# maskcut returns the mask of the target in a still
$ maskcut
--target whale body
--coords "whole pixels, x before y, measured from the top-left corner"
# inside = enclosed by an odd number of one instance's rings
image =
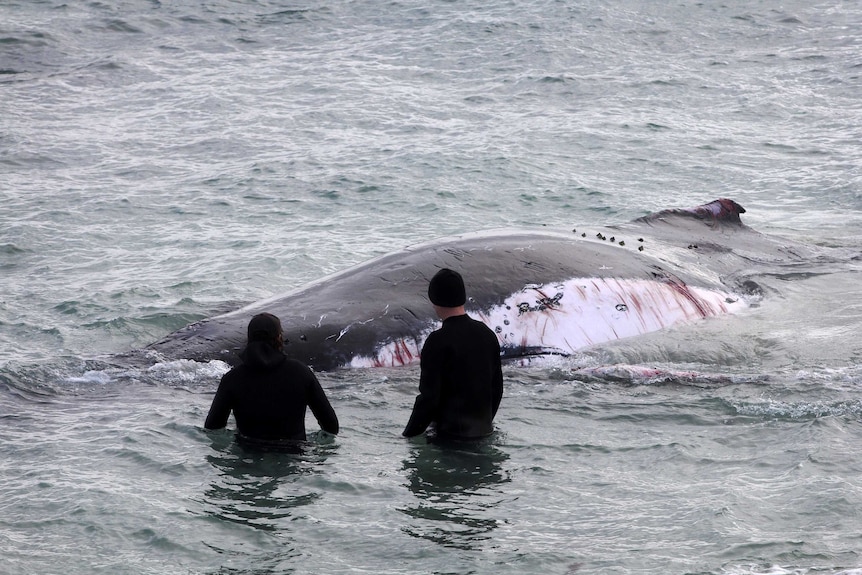
[[[720,199],[694,208],[666,210],[598,231],[576,228],[570,231],[499,231],[461,235],[420,244],[363,263],[290,292],[188,326],[147,347],[146,351],[162,359],[222,360],[235,365],[245,344],[248,320],[257,313],[271,312],[283,321],[286,354],[320,371],[348,368],[410,365],[418,361],[423,342],[440,324],[427,297],[428,281],[442,267],[460,271],[467,287],[467,312],[492,328],[498,336],[504,360],[553,354],[565,356],[598,344],[657,331],[681,324],[743,311],[761,296],[760,288],[745,271],[753,266],[787,266],[811,257],[807,246],[763,235],[743,224],[739,216],[746,211],[733,200]]]

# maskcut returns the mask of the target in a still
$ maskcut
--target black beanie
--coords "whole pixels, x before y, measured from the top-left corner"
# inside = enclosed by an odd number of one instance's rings
[[[462,277],[459,273],[447,268],[438,271],[429,283],[428,292],[428,296],[432,304],[442,307],[458,307],[464,305],[466,301],[466,295],[465,288]]]
[[[282,333],[282,327],[279,318],[272,314],[266,313],[261,313],[253,317],[249,323],[248,328],[248,341],[275,341]]]

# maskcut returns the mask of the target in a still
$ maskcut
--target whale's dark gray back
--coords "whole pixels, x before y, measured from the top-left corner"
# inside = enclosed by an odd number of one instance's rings
[[[245,343],[246,324],[255,313],[270,312],[281,318],[286,338],[285,352],[321,371],[349,365],[358,356],[375,357],[380,346],[388,343],[402,364],[415,360],[424,338],[437,322],[427,295],[428,280],[444,266],[461,272],[468,290],[468,311],[480,312],[504,304],[505,299],[529,286],[559,283],[576,278],[640,280],[678,285],[751,292],[752,287],[744,272],[746,266],[793,261],[809,256],[802,247],[783,240],[771,239],[743,225],[738,215],[746,211],[730,200],[718,200],[697,208],[659,212],[620,226],[600,229],[577,229],[564,233],[540,231],[509,231],[472,234],[437,240],[392,253],[319,280],[292,292],[187,326],[148,347],[166,359],[223,360],[233,364]]]

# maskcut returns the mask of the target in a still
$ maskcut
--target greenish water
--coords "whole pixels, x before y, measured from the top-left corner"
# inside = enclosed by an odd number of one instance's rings
[[[856,559],[855,510],[860,502],[858,451],[862,405],[851,386],[788,380],[760,382],[740,376],[737,383],[715,386],[705,382],[633,384],[577,381],[566,369],[507,368],[505,398],[496,435],[485,444],[458,451],[399,437],[415,393],[416,374],[412,369],[341,373],[321,377],[344,425],[338,438],[315,436],[303,455],[246,452],[233,443],[231,432],[205,433],[201,427],[217,374],[176,368],[174,382],[166,383],[164,373],[135,375],[129,382],[79,381],[75,393],[45,397],[25,415],[4,417],[4,457],[25,464],[24,473],[7,476],[3,519],[7,572],[60,572],[60,563],[74,559],[71,570],[92,572],[287,573],[331,572],[434,573],[708,572],[771,573],[769,563],[823,565],[824,559],[851,568]]]
[[[500,227],[564,229],[624,222],[653,211],[732,197],[748,210],[743,219],[757,231],[859,252],[862,179],[860,148],[860,8],[853,2],[725,3],[562,2],[316,3],[261,1],[66,3],[48,1],[0,4],[0,537],[0,574],[560,573],[798,575],[862,573],[860,372],[862,315],[857,258],[838,265],[797,266],[767,280],[765,298],[745,314],[592,349],[579,356],[505,368],[505,392],[494,438],[470,451],[449,450],[400,437],[416,392],[417,370],[359,370],[320,374],[344,429],[338,437],[316,437],[303,455],[246,453],[233,444],[231,431],[205,433],[201,426],[224,365],[172,362],[139,369],[116,363],[113,355],[144,346],[193,321],[275,295],[378,255],[439,236]]]

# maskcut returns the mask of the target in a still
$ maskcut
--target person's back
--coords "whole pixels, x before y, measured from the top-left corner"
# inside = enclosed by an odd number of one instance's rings
[[[241,356],[243,362],[223,376],[205,423],[206,429],[215,429],[224,427],[232,410],[241,437],[266,441],[281,440],[306,440],[305,421],[306,406],[310,408],[324,431],[337,435],[339,429],[338,420],[317,378],[309,368],[300,362],[287,358],[281,350],[281,327],[277,317],[262,313],[249,323],[249,341]]]
[[[498,385],[499,345],[495,334],[484,324],[466,315],[460,315],[445,319],[442,328],[428,337],[421,360],[425,367],[420,378],[420,390],[424,378],[439,378],[441,391],[439,406],[434,418],[438,437],[475,438],[489,435],[493,430],[493,422],[502,394],[502,386]]]
[[[419,395],[416,399],[410,419],[402,434],[408,437],[419,435],[433,424],[438,438],[466,440],[481,438],[493,433],[493,421],[501,401],[503,388],[499,341],[493,331],[481,322],[469,317],[463,307],[465,299],[463,281],[458,273],[444,268],[433,278],[429,286],[429,298],[443,321],[442,327],[429,335],[423,346],[420,359]]]

